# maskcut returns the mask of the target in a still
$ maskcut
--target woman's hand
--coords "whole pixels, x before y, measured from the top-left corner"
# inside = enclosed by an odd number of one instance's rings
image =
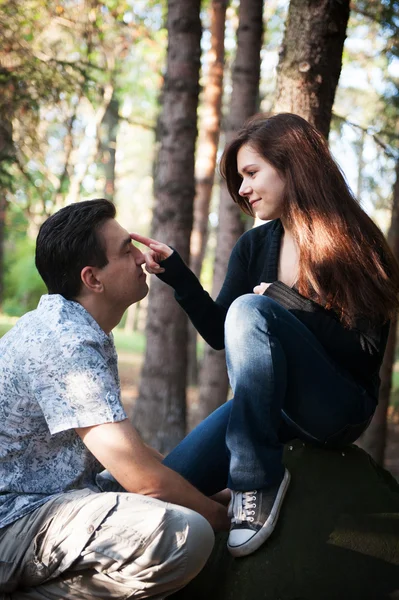
[[[265,291],[271,284],[272,283],[268,283],[262,282],[261,283],[253,288],[253,292],[256,294],[263,295]]]
[[[130,235],[131,239],[145,245],[149,248],[149,251],[143,253],[146,265],[146,271],[151,274],[159,274],[165,271],[158,263],[169,257],[174,251],[167,245],[152,239],[148,237],[142,236],[136,233],[131,233]]]

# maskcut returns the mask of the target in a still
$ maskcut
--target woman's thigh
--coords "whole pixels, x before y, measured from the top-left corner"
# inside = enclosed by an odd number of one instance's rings
[[[264,313],[268,323],[269,337],[273,353],[273,345],[279,344],[285,358],[286,386],[282,412],[283,419],[292,426],[296,425],[298,434],[303,430],[323,442],[347,426],[352,426],[366,421],[372,414],[376,403],[356,381],[348,374],[343,372],[329,357],[323,347],[312,332],[297,318],[272,299],[265,297],[260,297],[264,302]]]
[[[342,441],[341,431],[366,421],[371,415],[376,403],[348,376],[342,373],[330,359],[317,339],[300,320],[270,298],[253,294],[240,298],[239,312],[241,321],[251,324],[252,310],[260,310],[267,324],[264,344],[270,344],[272,353],[277,344],[283,352],[278,353],[278,357],[285,356],[286,382],[282,406],[281,437],[283,442],[296,436],[323,443],[336,436],[338,441]],[[204,493],[210,496],[227,485],[230,457],[226,444],[226,434],[234,398],[216,410],[191,432],[164,460],[164,464],[178,472]],[[250,334],[243,360],[252,360],[251,351],[253,345]],[[259,371],[259,381],[265,376],[260,364]],[[246,401],[251,401],[251,393]],[[265,377],[266,385],[270,378]]]

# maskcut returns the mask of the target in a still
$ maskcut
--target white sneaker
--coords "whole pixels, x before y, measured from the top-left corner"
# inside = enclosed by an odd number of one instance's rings
[[[240,557],[250,554],[259,548],[273,532],[278,518],[282,503],[290,482],[290,474],[286,468],[281,483],[269,490],[257,490],[246,492],[231,492],[232,496],[228,511],[232,523],[227,543],[228,549],[233,556]]]

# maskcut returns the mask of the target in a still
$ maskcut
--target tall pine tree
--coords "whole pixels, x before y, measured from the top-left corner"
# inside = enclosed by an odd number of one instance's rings
[[[201,27],[200,16],[200,0],[169,0],[167,21],[168,35],[167,63],[159,124],[159,148],[155,166],[155,202],[152,231],[152,236],[175,248],[188,263],[193,214],[193,202],[195,193],[194,164],[195,145],[197,134],[197,110],[199,86]],[[146,331],[147,344],[138,398],[134,413],[134,423],[146,442],[162,452],[169,452],[186,434],[187,324],[187,318],[174,299],[173,291],[153,277],[149,298]]]

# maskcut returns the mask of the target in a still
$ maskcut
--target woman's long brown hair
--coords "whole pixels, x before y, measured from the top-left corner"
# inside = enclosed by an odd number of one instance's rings
[[[392,316],[398,307],[399,267],[381,231],[359,205],[349,189],[342,173],[332,157],[325,138],[304,119],[294,114],[282,113],[270,117],[260,114],[249,120],[226,148],[222,156],[220,169],[232,197],[244,212],[253,216],[252,208],[246,198],[240,196],[238,192],[242,179],[237,170],[237,153],[241,146],[247,144],[279,171],[285,181],[285,188],[282,220],[290,229],[299,248],[299,274],[297,284],[299,293],[336,312],[343,323],[350,327],[356,326],[356,319],[364,318],[371,322],[384,322]]]

